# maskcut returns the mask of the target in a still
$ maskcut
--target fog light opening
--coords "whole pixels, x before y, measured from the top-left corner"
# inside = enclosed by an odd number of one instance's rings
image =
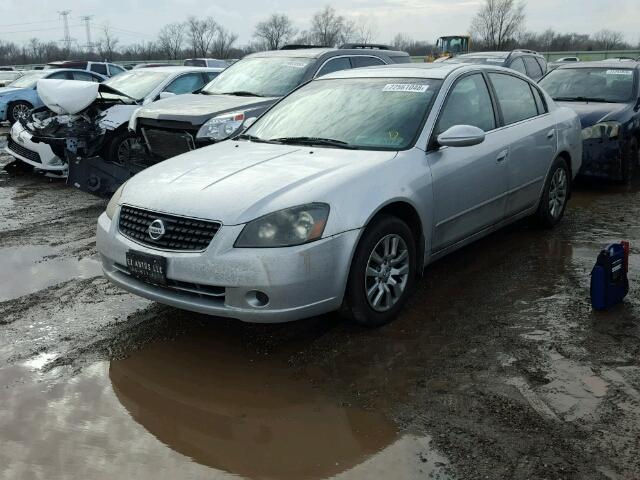
[[[255,308],[259,308],[267,306],[269,302],[269,298],[267,294],[263,292],[255,290],[253,290],[246,293],[246,300],[248,304]]]

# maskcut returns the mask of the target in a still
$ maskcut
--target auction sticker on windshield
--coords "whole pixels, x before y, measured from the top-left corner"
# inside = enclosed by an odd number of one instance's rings
[[[607,70],[606,73],[608,75],[621,75],[630,76],[634,73],[630,70]]]
[[[382,91],[387,92],[401,92],[422,93],[426,92],[429,87],[428,85],[418,84],[386,84]]]
[[[294,68],[303,68],[307,65],[305,63],[299,62],[288,62],[284,64],[284,66]]]

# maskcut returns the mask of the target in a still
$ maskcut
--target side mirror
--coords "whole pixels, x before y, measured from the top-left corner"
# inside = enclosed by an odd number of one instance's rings
[[[456,125],[437,136],[437,141],[440,146],[457,147],[467,147],[481,144],[485,139],[485,132],[477,127],[468,125]]]
[[[250,117],[246,119],[243,124],[243,128],[246,129],[253,125],[257,119],[257,117]]]
[[[164,91],[159,94],[159,98],[162,99],[170,98],[174,96],[176,96],[176,94],[171,92],[165,91]]]

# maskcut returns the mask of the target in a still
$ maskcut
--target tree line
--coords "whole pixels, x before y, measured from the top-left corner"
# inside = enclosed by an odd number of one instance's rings
[[[178,60],[193,57],[222,58],[239,58],[251,52],[280,48],[287,44],[334,46],[350,43],[384,43],[375,22],[362,17],[352,18],[342,15],[330,6],[326,6],[312,15],[308,29],[298,29],[290,17],[284,14],[272,14],[255,26],[252,40],[247,46],[237,46],[238,35],[230,31],[211,17],[201,18],[190,16],[185,21],[167,24],[160,29],[156,40],[124,45],[117,36],[117,30],[106,24],[100,26],[99,39],[90,49],[77,47],[68,50],[57,42],[45,42],[33,38],[21,45],[0,39],[0,65],[45,63],[53,60],[72,59],[127,61],[158,59]],[[526,31],[526,4],[517,0],[485,0],[469,26],[473,50],[509,50],[515,48],[526,48],[540,51],[617,50],[633,48],[619,31],[603,30],[592,34],[574,33],[562,33],[549,29],[543,32]],[[405,34],[399,34],[385,42],[416,57],[436,54],[435,41],[416,40]]]

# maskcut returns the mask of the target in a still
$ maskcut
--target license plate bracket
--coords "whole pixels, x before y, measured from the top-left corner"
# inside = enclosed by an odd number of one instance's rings
[[[127,267],[131,276],[145,282],[163,286],[167,284],[166,272],[167,258],[129,250],[126,254],[126,259]]]

